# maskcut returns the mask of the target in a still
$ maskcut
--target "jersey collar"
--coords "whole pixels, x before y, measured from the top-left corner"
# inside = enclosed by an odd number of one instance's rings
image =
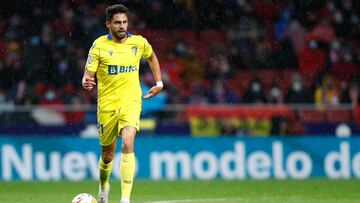
[[[107,36],[108,41],[109,40],[112,40],[112,35],[111,37],[110,31]]]
[[[112,35],[111,37],[110,31],[107,35],[107,39],[110,40],[112,40]],[[127,31],[127,33],[126,31],[127,37],[131,37],[133,35]]]

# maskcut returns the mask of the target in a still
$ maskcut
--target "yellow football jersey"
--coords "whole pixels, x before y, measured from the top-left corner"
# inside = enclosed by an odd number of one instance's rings
[[[117,43],[113,41],[110,32],[108,35],[104,35],[95,40],[90,50],[86,63],[86,69],[90,71],[96,72],[98,93],[98,109],[103,111],[114,110],[119,108],[129,102],[141,102],[141,96],[142,94],[139,79],[139,67],[141,58],[147,58],[151,56],[153,50],[151,46],[145,38],[139,35],[133,35],[127,32],[128,38],[124,43]]]

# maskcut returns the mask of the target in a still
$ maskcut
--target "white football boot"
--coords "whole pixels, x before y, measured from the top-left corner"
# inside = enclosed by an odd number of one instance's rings
[[[130,199],[128,198],[122,197],[120,201],[120,203],[130,203]]]
[[[108,203],[108,194],[110,190],[110,184],[108,184],[108,186],[106,188],[102,189],[101,189],[99,185],[99,189],[97,202],[100,203]]]

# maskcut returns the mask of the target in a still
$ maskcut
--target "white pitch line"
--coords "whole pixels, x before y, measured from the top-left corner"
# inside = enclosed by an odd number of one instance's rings
[[[221,198],[205,199],[192,199],[176,200],[169,200],[157,201],[143,202],[146,203],[174,203],[197,202],[201,202],[218,201],[222,201],[239,200],[243,200],[244,198],[239,197],[237,198]]]

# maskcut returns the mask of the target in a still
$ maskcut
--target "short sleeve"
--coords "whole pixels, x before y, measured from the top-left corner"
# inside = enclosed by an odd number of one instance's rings
[[[144,50],[143,57],[145,58],[149,58],[151,55],[153,51],[152,47],[149,43],[145,38],[143,38],[144,44]]]
[[[100,53],[100,49],[97,47],[95,41],[94,43],[90,49],[89,52],[86,62],[86,64],[85,68],[90,71],[95,72],[96,72],[99,64]]]

